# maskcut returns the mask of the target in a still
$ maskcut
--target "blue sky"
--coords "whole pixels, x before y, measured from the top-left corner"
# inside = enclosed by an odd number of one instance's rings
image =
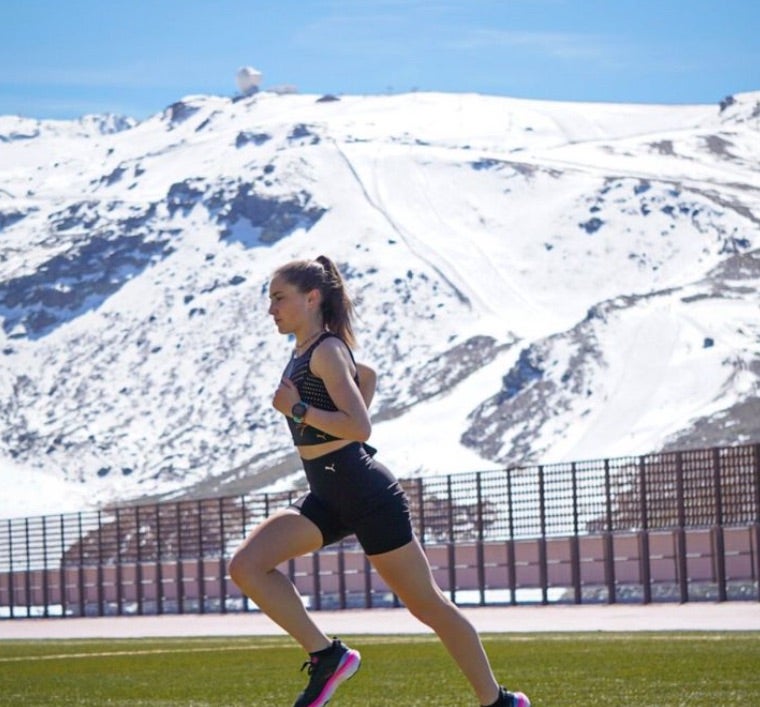
[[[235,95],[235,71],[248,64],[263,72],[263,88],[290,83],[302,93],[371,94],[416,90],[478,93],[556,100],[650,103],[716,103],[727,94],[760,89],[760,1],[751,0],[274,0],[270,2],[227,0],[2,0],[0,7],[0,113],[42,118],[73,118],[89,113],[114,112],[142,119],[189,94]]]

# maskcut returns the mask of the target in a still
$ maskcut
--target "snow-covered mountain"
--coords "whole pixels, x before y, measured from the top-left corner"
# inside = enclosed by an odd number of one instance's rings
[[[314,96],[261,93],[248,97],[190,96],[143,122],[105,115],[68,122],[0,117],[0,426],[0,517],[63,510],[120,499],[234,492],[292,485],[301,479],[284,424],[269,402],[291,344],[278,335],[267,315],[267,282],[274,267],[293,258],[330,254],[340,265],[358,305],[359,356],[380,371],[372,441],[400,477],[722,444],[760,440],[760,92],[732,96],[713,106],[574,104],[470,95]]]

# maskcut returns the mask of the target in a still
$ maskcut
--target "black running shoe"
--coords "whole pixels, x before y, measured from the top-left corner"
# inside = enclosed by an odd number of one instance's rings
[[[326,655],[311,655],[310,660],[304,663],[301,669],[308,668],[309,682],[306,688],[299,696],[293,707],[322,707],[328,703],[339,686],[355,674],[361,665],[361,657],[358,651],[349,648],[337,638],[333,640],[331,649]]]
[[[523,692],[517,692],[513,693],[508,691],[504,688],[500,686],[500,692],[498,701],[494,704],[498,707],[532,707],[529,699]]]

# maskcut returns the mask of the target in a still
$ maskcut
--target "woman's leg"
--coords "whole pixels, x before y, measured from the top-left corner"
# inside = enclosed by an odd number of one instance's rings
[[[435,582],[426,555],[416,538],[403,547],[381,554],[369,556],[369,560],[388,586],[401,600],[415,617],[433,629],[472,686],[481,704],[489,705],[498,698],[499,686],[494,676],[480,639],[475,629],[462,613],[441,591]]]
[[[277,567],[283,562],[317,550],[322,546],[322,535],[316,525],[296,511],[289,509],[284,509],[266,519],[252,531],[236,551],[229,564],[230,577],[245,594],[253,600],[262,611],[296,640],[308,652],[320,651],[333,643],[316,625],[308,614],[294,585]]]

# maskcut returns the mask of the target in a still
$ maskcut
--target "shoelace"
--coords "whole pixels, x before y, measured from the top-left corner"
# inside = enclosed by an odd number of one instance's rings
[[[317,665],[319,661],[311,660],[312,659],[305,661],[301,667],[300,671],[302,671],[308,667],[307,674],[311,676]]]

